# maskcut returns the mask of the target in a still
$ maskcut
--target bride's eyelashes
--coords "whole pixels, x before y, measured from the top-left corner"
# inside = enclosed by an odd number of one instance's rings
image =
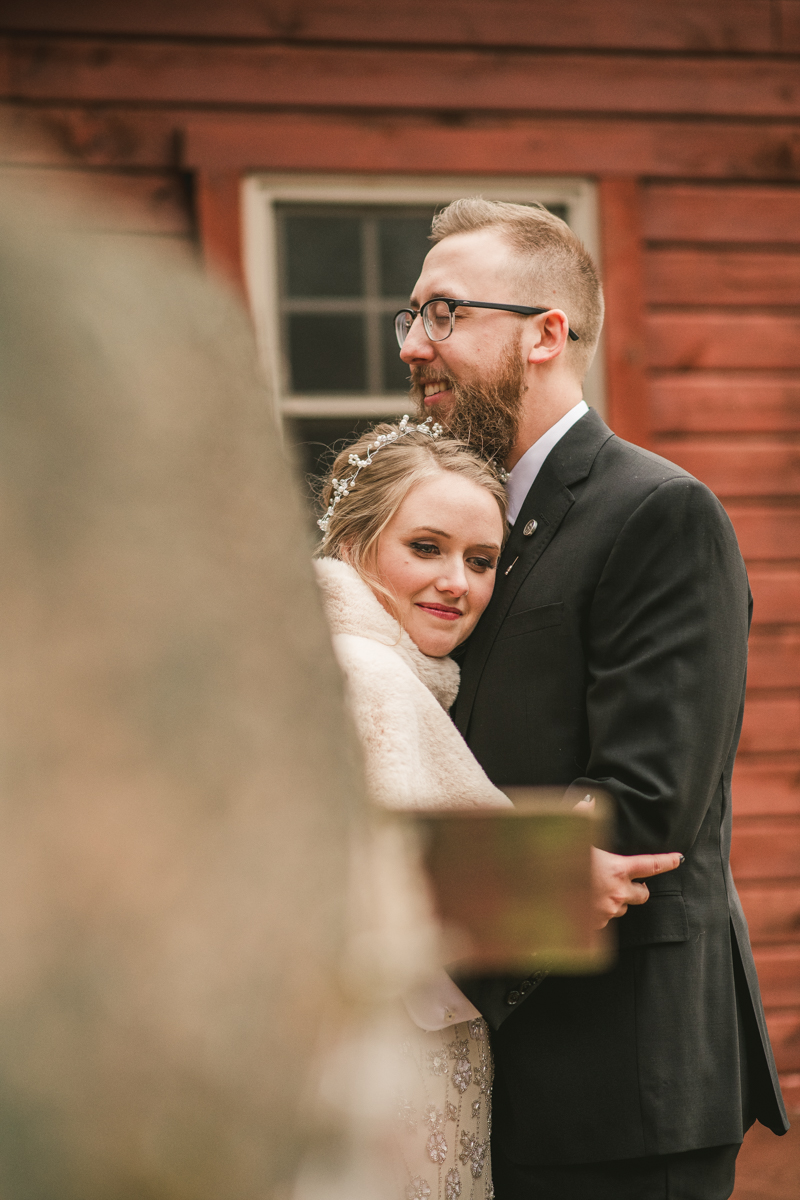
[[[439,554],[439,547],[434,543],[430,543],[415,541],[409,543],[410,548],[424,557],[432,557]]]
[[[482,572],[489,570],[494,570],[496,567],[496,562],[488,559],[480,557],[479,558],[471,557],[467,561],[471,567]]]

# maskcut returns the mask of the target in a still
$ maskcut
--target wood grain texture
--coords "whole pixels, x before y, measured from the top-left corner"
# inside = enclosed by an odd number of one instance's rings
[[[740,756],[735,765],[732,790],[734,819],[747,816],[800,816],[800,772],[795,768],[754,761]]]
[[[752,944],[786,943],[800,938],[800,883],[784,886],[767,886],[750,884],[745,882],[738,889],[749,927]],[[800,981],[800,969],[795,961],[794,968],[796,978]]]
[[[794,253],[785,249],[769,252],[760,252],[712,249],[650,249],[645,258],[645,283],[647,302],[654,305],[725,306],[739,307],[756,306],[800,306],[800,246]]]
[[[800,432],[800,372],[795,375],[726,371],[722,372],[678,373],[651,378],[649,384],[650,419],[654,432],[660,434],[700,432],[704,433],[751,432]]]
[[[497,119],[460,114],[458,120],[357,114],[351,115],[275,113],[256,117],[248,114],[198,116],[186,122],[186,165],[222,169],[253,168],[374,171],[517,173],[724,177],[800,179],[800,124],[773,123],[764,125],[721,121],[716,123],[543,117]]]
[[[750,880],[795,879],[800,877],[800,819],[780,818],[766,818],[740,819],[735,823],[731,851],[731,864],[735,880]]]
[[[241,214],[241,180],[236,173],[215,173],[199,172],[196,187],[198,221],[201,244],[205,261],[210,270],[226,281],[242,294],[247,293],[244,275]]]
[[[751,567],[748,573],[754,602],[753,619],[755,629],[762,625],[782,625],[800,622],[800,565],[786,569],[768,570],[762,567]]]
[[[764,439],[733,442],[721,439],[685,440],[658,438],[654,442],[657,452],[679,465],[704,482],[719,496],[796,496],[800,490],[800,442],[785,443],[778,439],[771,441]]]
[[[782,946],[763,946],[755,948],[754,955],[764,1004],[768,1007],[800,1007],[800,945],[787,944]]]
[[[800,187],[744,186],[721,179],[717,184],[652,184],[644,189],[643,204],[643,221],[645,237],[652,240],[693,242],[774,243],[800,244]]]
[[[731,519],[743,554],[747,563],[766,560],[800,559],[800,511],[792,507],[747,506],[734,503],[725,505]]]
[[[561,0],[557,19],[543,19],[541,7],[524,0],[443,0],[433,6],[420,0],[409,0],[403,7],[379,6],[368,0],[228,0],[223,6],[216,0],[142,0],[134,6],[107,0],[5,0],[0,27],[11,30],[266,39],[537,46],[578,46],[722,52],[738,51],[761,52],[776,48],[770,20],[770,0],[678,0],[666,5],[643,4],[638,0]]]
[[[749,696],[746,704],[739,750],[740,754],[761,754],[795,752],[800,750],[800,697],[779,695],[766,696],[755,693]]]
[[[700,71],[695,58],[565,53],[452,49],[223,44],[202,42],[19,38],[7,39],[7,86],[13,99],[107,101],[325,107],[453,109],[453,94],[460,96],[459,107],[475,110],[531,110],[545,112],[621,113],[766,117],[789,119],[800,117],[800,70],[795,62],[770,59],[730,58],[705,61]]]
[[[638,445],[647,446],[651,443],[647,401],[647,392],[642,253],[639,184],[635,178],[602,178],[599,185],[604,290],[606,306],[605,342],[608,424],[619,436]]]
[[[167,110],[130,110],[71,107],[34,107],[0,102],[0,162],[22,165],[80,165],[86,167],[134,167],[156,169],[177,168],[180,164],[180,149],[184,114]]]
[[[754,629],[750,636],[748,667],[748,686],[752,688],[800,688],[800,630],[779,628],[775,629]],[[793,615],[796,621],[800,614],[795,608]]]
[[[770,314],[735,311],[725,313],[696,311],[692,312],[651,312],[647,322],[649,364],[656,368],[677,370],[755,368],[769,369],[800,369],[800,315]]]

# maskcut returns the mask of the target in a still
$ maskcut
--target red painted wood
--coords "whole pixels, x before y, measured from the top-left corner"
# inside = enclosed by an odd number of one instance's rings
[[[403,6],[377,5],[371,0],[228,0],[223,5],[214,0],[141,0],[135,5],[106,0],[28,0],[4,5],[0,27],[17,30],[301,40],[313,40],[496,45],[577,46],[705,51],[767,51],[773,47],[769,0],[675,0],[667,5],[642,4],[640,0],[561,0],[557,19],[545,19],[540,7],[525,0],[442,0],[436,6],[421,0],[410,0]]]
[[[754,953],[764,1004],[769,1007],[800,1007],[800,945],[786,945],[781,946],[757,947]]]
[[[748,669],[748,686],[755,688],[791,688],[800,687],[800,630],[779,630],[755,629],[750,635]],[[795,620],[800,615],[795,609]]]
[[[241,179],[234,173],[213,173],[199,172],[197,180],[197,207],[200,237],[205,261],[209,269],[243,293],[247,292],[244,276],[241,218]]]
[[[772,507],[757,505],[752,507],[733,503],[725,505],[731,519],[743,554],[748,562],[767,560],[800,559],[800,511],[794,508]]]
[[[800,622],[800,565],[788,569],[772,570],[751,566],[748,573],[754,601],[753,621],[756,628],[760,625],[781,625]]]
[[[766,1015],[768,1029],[779,1072],[800,1072],[800,1012],[790,1009],[773,1011],[767,1010]]]
[[[8,71],[11,96],[24,99],[267,105],[452,109],[454,92],[468,95],[467,109],[608,112],[795,118],[800,116],[800,77],[795,63],[771,59],[731,58],[706,61],[700,71],[695,58],[637,56],[485,50],[221,44],[199,42],[61,39],[12,38]]]
[[[185,114],[159,110],[132,110],[0,105],[0,162],[30,165],[78,165],[88,167],[167,169],[178,165],[181,127]]]
[[[755,761],[740,756],[735,765],[732,790],[734,818],[749,816],[800,816],[800,771],[794,768]],[[752,695],[748,705],[753,703]]]
[[[800,819],[780,818],[739,819],[734,826],[731,853],[731,864],[735,880],[750,880],[795,879],[800,878]]]
[[[680,373],[652,378],[649,385],[649,401],[652,427],[655,433],[724,432],[767,432],[800,431],[800,374],[789,376],[782,373],[771,376],[763,372]]]
[[[199,116],[186,121],[186,165],[220,169],[254,168],[362,171],[607,174],[800,179],[800,125],[663,121],[549,118],[501,119],[480,116],[463,120],[408,118],[395,115],[323,115],[278,113],[261,115]]]
[[[787,886],[768,886],[750,884],[745,882],[738,889],[748,923],[751,940],[754,945],[773,943],[787,943],[800,939],[800,883]],[[795,963],[796,978],[800,983],[800,970]]]
[[[776,0],[775,6],[778,18],[777,22],[776,39],[779,48],[785,52],[797,53],[800,49],[800,3],[796,0]]]
[[[643,446],[649,445],[650,433],[647,404],[647,393],[641,234],[639,214],[640,201],[638,181],[630,178],[600,179],[599,192],[601,221],[603,274],[606,306],[605,347],[607,382],[607,419],[610,426],[620,437]]]
[[[739,753],[780,753],[800,750],[800,696],[764,696],[756,693],[749,696],[745,708],[743,727],[739,747]]]
[[[736,312],[657,312],[651,314],[647,322],[649,362],[651,366],[664,369],[707,369],[760,368],[772,370],[779,368],[800,368],[800,316],[791,315]]]
[[[647,239],[695,242],[776,243],[800,243],[800,188],[730,184],[722,180],[716,184],[655,184],[645,188],[643,199],[643,223]]]
[[[797,252],[790,253],[784,250],[766,253],[710,249],[698,250],[651,249],[645,258],[646,297],[649,303],[669,305],[746,306],[800,306],[800,247]]]
[[[654,443],[658,453],[681,466],[707,484],[718,496],[761,496],[778,495],[795,496],[800,490],[800,442],[787,444],[778,439],[771,441],[764,439],[733,442],[721,439],[685,440],[658,438]]]

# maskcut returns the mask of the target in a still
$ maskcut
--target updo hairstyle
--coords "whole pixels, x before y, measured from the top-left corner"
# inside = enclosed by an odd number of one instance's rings
[[[507,506],[506,492],[494,467],[463,442],[444,436],[434,438],[425,433],[415,431],[406,433],[381,448],[374,456],[372,463],[360,471],[353,491],[340,499],[330,517],[329,525],[318,551],[318,556],[338,558],[348,563],[372,586],[379,584],[372,571],[378,539],[408,494],[417,484],[442,472],[458,474],[486,489],[496,501],[505,530]],[[339,453],[325,481],[321,496],[323,506],[327,509],[333,494],[333,480],[345,477],[353,471],[348,459],[353,453],[364,459],[379,435],[400,434],[398,424],[381,423]]]

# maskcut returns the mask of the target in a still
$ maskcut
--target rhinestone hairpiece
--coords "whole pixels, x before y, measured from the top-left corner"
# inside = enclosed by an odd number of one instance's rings
[[[320,529],[327,534],[332,515],[338,502],[353,491],[359,472],[371,464],[376,454],[387,445],[395,442],[404,436],[416,432],[426,434],[435,440],[445,432],[441,424],[434,423],[430,416],[422,424],[415,424],[411,422],[408,415],[404,415],[399,424],[399,428],[387,434],[380,434],[374,443],[369,446],[363,459],[354,453],[349,456],[348,464],[355,469],[343,479],[331,479],[332,498],[326,513],[317,522]]]

